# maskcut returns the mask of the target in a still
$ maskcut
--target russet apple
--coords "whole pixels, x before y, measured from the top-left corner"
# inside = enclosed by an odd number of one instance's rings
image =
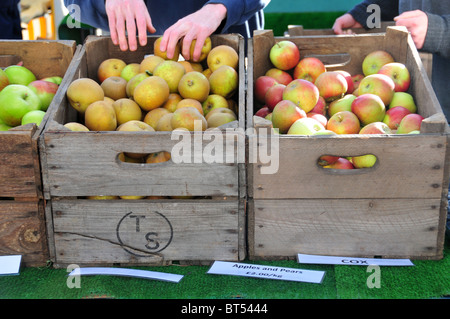
[[[275,79],[278,83],[286,85],[290,83],[293,79],[292,75],[286,71],[275,68],[271,68],[263,75],[269,76]]]
[[[93,102],[103,100],[105,96],[102,87],[95,81],[89,78],[80,78],[71,82],[67,90],[66,95],[70,105],[81,114],[84,114],[87,107]]]
[[[126,93],[128,98],[132,98],[133,96],[135,87],[144,79],[150,77],[150,76],[148,73],[144,72],[142,73],[140,73],[133,77],[127,82],[126,89]]]
[[[87,107],[84,116],[85,121],[84,122],[85,126],[92,131],[112,131],[116,130],[117,126],[117,119],[115,111],[111,104],[103,100],[94,102]]]
[[[69,123],[65,123],[64,126],[72,131],[79,131],[86,132],[90,130],[84,125],[78,122],[67,122]]]
[[[235,115],[229,112],[214,112],[214,113],[208,115],[207,124],[208,128],[215,128],[233,121],[236,121],[237,119]]]
[[[113,101],[112,105],[116,113],[117,125],[120,125],[128,121],[133,120],[141,120],[143,114],[141,109],[138,104],[134,101],[128,98],[123,98]]]
[[[210,111],[217,108],[229,108],[229,104],[227,100],[223,96],[216,94],[210,94],[202,104],[202,107],[204,116],[207,116]]]
[[[201,114],[204,116],[202,105],[199,101],[194,99],[189,98],[185,98],[178,102],[176,109],[178,109],[184,107],[195,107],[199,112]]]
[[[236,70],[238,69],[239,62],[239,58],[238,54],[234,48],[228,45],[222,44],[212,48],[206,58],[208,68],[213,72],[222,66],[225,65],[229,66]]]
[[[161,63],[160,63],[154,68],[153,75],[158,76],[162,78],[166,81],[169,86],[170,93],[178,93],[178,86],[181,79],[186,73],[185,69],[181,63],[171,60],[167,60]]]
[[[110,58],[101,62],[97,70],[97,76],[100,84],[101,83],[105,80],[105,79],[109,77],[114,76],[120,77],[120,74],[127,64],[122,60],[117,58]]]
[[[148,75],[152,75],[153,73],[154,68],[160,63],[164,61],[165,61],[165,59],[159,56],[152,54],[145,56],[141,62],[140,63],[139,73],[151,73]]]
[[[158,122],[163,115],[170,113],[167,109],[159,107],[148,112],[144,117],[143,122],[147,123],[149,125],[154,129],[156,130],[156,127]]]
[[[226,65],[223,65],[217,69],[213,71],[209,78],[210,90],[210,94],[217,94],[221,95],[227,99],[231,98],[237,92],[239,85],[239,78],[238,74],[236,70],[230,66]]]
[[[337,99],[335,100],[330,103],[329,103],[327,112],[329,117],[333,116],[336,113],[342,111],[351,111],[351,106],[352,102],[356,99],[356,96],[352,94],[347,94],[342,97],[343,98]]]
[[[297,120],[301,118],[306,118],[306,112],[302,109],[289,100],[281,100],[275,107],[272,112],[272,123],[274,129],[278,129],[281,134],[287,133],[291,125]],[[306,82],[306,80],[300,80]]]
[[[291,41],[287,40],[281,40],[273,45],[269,52],[269,58],[272,64],[277,68],[285,71],[293,68],[299,63],[300,59],[300,53],[299,49],[296,44]]]
[[[128,63],[122,70],[120,76],[126,80],[127,81],[129,81],[131,78],[140,73],[140,64],[138,63]]]
[[[269,88],[279,83],[276,79],[270,76],[264,75],[263,76],[259,76],[255,81],[254,86],[254,95],[256,100],[261,103],[265,103],[265,96]]]
[[[142,121],[138,120],[131,120],[119,125],[116,129],[116,131],[151,131],[151,132],[155,131],[150,125]]]
[[[304,79],[314,83],[318,76],[322,73],[326,72],[326,68],[322,61],[315,57],[305,57],[299,61],[299,62],[295,67],[293,71],[293,79]]]
[[[189,48],[186,48],[182,45],[181,47],[182,55],[185,59],[186,60],[191,61],[200,62],[206,59],[208,55],[212,48],[211,39],[210,37],[207,37],[202,45],[200,53],[200,55],[196,57],[194,57],[195,45],[196,47],[197,40],[195,39],[192,41]]]
[[[396,62],[392,62],[386,64],[382,66],[378,72],[378,74],[383,74],[389,76],[393,81],[395,85],[395,92],[405,92],[409,89],[411,79],[409,71],[407,67],[402,63]]]
[[[134,88],[133,97],[136,102],[140,106],[143,111],[149,111],[155,108],[159,107],[165,103],[169,96],[170,92],[169,86],[165,80],[160,77],[156,76],[151,76],[144,79]]]
[[[201,72],[193,71],[187,73],[182,76],[179,82],[178,87],[178,92],[183,98],[187,98],[194,99],[200,102],[200,103],[204,102],[210,93],[211,89],[210,82]],[[224,77],[220,77],[220,73],[216,79],[224,80],[228,78]],[[235,70],[231,68],[233,71]]]
[[[389,105],[394,95],[395,91],[395,85],[393,81],[389,76],[382,74],[374,74],[366,76],[364,79],[362,79],[358,89],[358,96],[368,93],[374,94],[379,96],[383,102],[385,106]]]
[[[389,108],[393,108],[397,106],[401,106],[407,109],[412,113],[416,113],[417,111],[417,107],[415,103],[414,99],[412,95],[406,92],[395,92],[391,101],[389,105]]]
[[[359,134],[392,134],[392,130],[390,129],[388,125],[382,122],[373,122],[368,124],[361,128]]]
[[[170,58],[168,58],[167,53],[166,51],[162,51],[160,47],[161,39],[162,41],[162,36],[156,39],[154,43],[153,48],[154,49],[153,54],[162,58],[165,60],[179,61],[179,58],[181,50],[181,46],[180,42],[177,42],[175,46],[173,56]]]
[[[10,84],[0,91],[0,122],[13,127],[21,125],[22,118],[27,113],[34,110],[41,110],[41,103],[39,97],[34,93],[32,89],[27,86],[20,84]]]
[[[52,82],[41,80],[36,80],[27,85],[34,91],[39,98],[41,102],[41,110],[46,111],[51,103],[59,87],[58,85]]]
[[[313,118],[309,117],[305,117],[307,118],[301,118],[295,121],[290,127],[287,133],[289,135],[311,135],[316,132],[318,131],[325,130],[325,127],[319,122]]]
[[[283,93],[283,99],[288,100],[292,102],[306,113],[310,112],[315,106],[319,100],[319,91],[317,87],[311,82],[306,80],[300,79],[293,79],[286,87]]]
[[[326,100],[324,101],[330,102],[339,98],[343,97],[347,91],[348,87],[347,81],[343,75],[337,72],[333,71],[327,71],[320,74],[317,78],[314,83],[317,88],[318,88],[320,96],[321,96]]]
[[[173,113],[176,109],[177,104],[183,99],[178,93],[170,93],[167,99],[161,107],[168,110],[168,111]]]
[[[101,86],[105,96],[111,98],[112,100],[116,100],[124,98],[127,98],[126,88],[127,84],[127,81],[123,78],[119,76],[111,76],[107,78],[101,83]]]
[[[209,117],[217,113],[225,113],[233,115],[236,120],[237,118],[237,117],[233,110],[232,110],[228,108],[220,107],[222,108],[217,108],[213,109],[209,112],[208,113],[205,117],[205,118],[208,122]]]
[[[389,108],[386,112],[383,122],[388,125],[390,129],[396,130],[397,128],[404,116],[411,114],[411,111],[401,106],[396,106],[392,108]]]
[[[171,125],[174,130],[181,128],[186,129],[189,131],[202,131],[206,130],[207,126],[207,122],[203,115],[194,107],[183,107],[176,110],[175,111],[171,120]]]
[[[155,130],[158,131],[172,131],[173,129],[171,123],[172,118],[174,113],[172,112],[163,115],[157,122]]]
[[[413,131],[420,131],[421,124],[424,118],[420,115],[416,113],[412,113],[407,115],[401,120],[396,132],[398,134],[407,134]]]
[[[355,98],[351,105],[351,111],[357,116],[360,121],[361,125],[365,126],[366,125],[373,122],[379,122],[383,121],[385,114],[385,106],[383,102],[380,97],[374,94],[366,93]]]
[[[326,128],[338,134],[358,134],[360,130],[360,122],[357,116],[353,113],[349,111],[341,111],[336,113],[331,117],[329,119]]]
[[[394,59],[391,54],[386,51],[382,50],[377,50],[371,52],[364,57],[362,64],[362,69],[364,76],[367,76],[372,74],[376,74],[382,66],[388,63],[395,62]]]
[[[284,89],[286,88],[286,85],[280,84],[276,84],[268,89],[265,96],[265,105],[272,111],[276,104],[282,100],[283,98]]]

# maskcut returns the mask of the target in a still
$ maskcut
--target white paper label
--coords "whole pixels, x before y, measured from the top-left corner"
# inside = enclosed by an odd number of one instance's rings
[[[159,272],[141,270],[133,269],[120,268],[98,267],[88,267],[84,268],[75,268],[68,276],[87,275],[111,275],[118,276],[133,277],[158,280],[178,283],[183,277],[183,275],[172,274]]]
[[[0,275],[15,275],[19,273],[22,255],[10,255],[8,256],[0,256]]]
[[[354,265],[367,266],[371,265],[386,266],[415,266],[409,259],[392,259],[370,258],[344,257],[334,256],[311,255],[305,254],[298,254],[297,257],[299,263],[308,264],[323,264],[346,265]]]
[[[237,276],[252,277],[269,279],[316,283],[321,283],[325,274],[325,271],[319,271],[290,268],[272,266],[252,264],[229,262],[215,261],[208,271],[207,274],[233,275]]]

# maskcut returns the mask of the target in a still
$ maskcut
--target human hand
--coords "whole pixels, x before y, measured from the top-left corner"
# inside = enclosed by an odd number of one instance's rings
[[[413,40],[415,44],[417,49],[421,49],[425,41],[426,36],[428,27],[428,17],[424,11],[418,10],[412,11],[407,11],[394,18],[397,26],[405,26],[410,33]]]
[[[115,45],[119,45],[121,50],[125,52],[128,48],[132,51],[137,50],[136,31],[136,28],[140,45],[143,46],[147,44],[147,30],[152,33],[156,31],[152,24],[148,10],[143,0],[131,0],[127,1],[117,0],[105,0],[105,8],[107,13],[111,39]],[[128,35],[128,44],[127,41],[127,33]]]
[[[345,34],[350,32],[348,32],[343,30],[343,29],[352,28],[362,28],[363,26],[353,18],[353,16],[348,13],[346,13],[336,19],[334,24],[332,28],[335,34]]]
[[[169,60],[173,57],[176,45],[181,38],[183,38],[182,45],[182,54],[186,60],[190,59],[190,47],[193,40],[196,40],[193,56],[193,60],[197,61],[201,54],[201,50],[206,38],[210,36],[219,27],[221,23],[226,17],[227,11],[225,6],[221,4],[209,4],[204,6],[199,10],[179,20],[165,31],[161,40],[160,46],[160,50],[166,53]]]

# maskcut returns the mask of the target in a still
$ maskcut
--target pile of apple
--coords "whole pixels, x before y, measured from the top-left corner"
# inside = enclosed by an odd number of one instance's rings
[[[11,128],[26,124],[33,123],[39,126],[41,123],[52,100],[56,93],[62,80],[60,76],[55,76],[37,79],[31,70],[21,63],[17,65],[11,65],[2,70],[0,67],[0,131],[7,131]]]
[[[268,54],[273,67],[254,81],[255,115],[271,120],[275,133],[293,135],[327,135],[350,134],[419,134],[423,117],[418,114],[414,98],[408,91],[411,79],[409,71],[405,65],[395,61],[391,54],[383,50],[374,51],[365,56],[362,65],[362,74],[351,74],[343,70],[329,71],[321,60],[315,57],[300,57],[299,48],[292,41],[284,40],[275,44]],[[358,157],[324,157],[318,160],[319,165],[328,168],[360,168],[373,166],[377,158],[371,154]]]

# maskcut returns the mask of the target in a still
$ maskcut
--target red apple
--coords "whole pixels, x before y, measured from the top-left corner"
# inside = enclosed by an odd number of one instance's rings
[[[332,101],[328,106],[328,113],[329,117],[340,111],[351,111],[351,106],[352,102],[356,99],[356,96],[352,94],[347,94],[342,97],[342,98]]]
[[[291,41],[287,40],[282,40],[273,45],[269,53],[270,60],[275,67],[284,71],[289,70],[295,67],[298,63],[300,59],[300,53],[299,49],[296,44]]]
[[[353,113],[349,111],[342,111],[333,115],[328,121],[326,129],[334,132],[338,134],[358,134],[360,130],[360,122],[357,116]]]
[[[318,163],[321,166],[326,166],[334,163],[339,160],[340,157],[338,156],[324,155],[319,158]]]
[[[354,90],[354,83],[351,74],[349,72],[342,70],[338,70],[334,72],[337,72],[343,75],[347,82],[348,88],[346,92],[348,94],[352,93]]]
[[[59,85],[55,83],[43,80],[37,80],[32,82],[27,86],[29,87],[34,91],[39,98],[41,102],[41,110],[45,111],[47,110],[55,95],[59,87]]]
[[[322,167],[324,167],[324,168],[343,169],[354,169],[354,166],[348,159],[341,157],[335,162],[328,165]]]
[[[395,62],[394,59],[391,54],[383,50],[378,50],[371,52],[367,55],[365,57],[362,63],[362,67],[363,73],[366,76],[373,74],[376,74],[383,65],[388,63]]]
[[[295,121],[290,127],[287,133],[289,135],[312,135],[316,132],[325,130],[325,127],[319,122],[313,118],[307,117],[305,118],[301,118]]]
[[[288,100],[282,100],[277,104],[273,110],[272,115],[272,120],[273,128],[279,130],[279,133],[287,133],[291,125],[297,120],[301,118],[307,118],[305,111],[298,107],[292,102]]]
[[[383,102],[385,106],[389,105],[394,95],[395,91],[395,85],[393,81],[389,76],[382,74],[371,74],[373,75],[366,76],[361,82],[358,89],[358,96],[362,95],[366,93],[371,93],[379,96]]]
[[[311,82],[306,80],[300,79],[295,79],[286,86],[283,95],[283,100],[289,100],[302,109],[306,113],[310,112],[315,106],[319,100],[319,91],[317,87]]]
[[[254,86],[254,92],[256,100],[261,103],[265,103],[265,95],[268,89],[278,83],[275,79],[269,76],[261,76],[256,79]]]
[[[325,127],[327,126],[327,121],[328,121],[327,117],[322,114],[312,112],[308,112],[310,113],[307,113],[307,117],[315,119],[317,121]]]
[[[327,111],[327,106],[324,98],[320,96],[318,101],[314,107],[310,112],[326,115]]]
[[[287,85],[281,84],[277,84],[275,85],[270,87],[267,91],[265,97],[265,105],[269,107],[270,111],[272,111],[276,104],[282,100],[284,90],[286,86]]]
[[[335,100],[342,97],[347,91],[348,87],[347,82],[344,76],[338,72],[332,71],[327,71],[320,74],[317,78],[315,82],[314,82],[319,91],[320,96],[321,96],[328,102]]]
[[[395,85],[395,92],[405,92],[408,90],[411,80],[409,71],[405,65],[401,63],[397,62],[392,62],[386,64],[382,66],[378,72],[378,74],[383,74],[389,76],[393,81]]]
[[[421,123],[424,118],[420,115],[416,113],[412,113],[407,115],[401,120],[396,133],[399,134],[407,134],[413,131],[420,131]]]
[[[359,134],[391,134],[393,133],[389,127],[388,126],[388,125],[382,122],[372,122],[361,128]]]
[[[384,123],[388,125],[390,129],[397,129],[400,123],[404,116],[411,114],[411,111],[404,107],[400,106],[396,106],[387,110],[385,116],[383,120]]]
[[[0,68],[0,91],[9,84],[9,79],[7,75],[4,71],[4,70]]]
[[[264,118],[269,114],[270,114],[270,111],[268,107],[267,106],[263,106],[265,107],[260,108],[254,115]]]
[[[363,126],[373,122],[381,122],[384,118],[386,110],[383,102],[380,97],[374,94],[367,93],[362,95],[355,98],[351,105],[351,110],[358,118]]]
[[[354,88],[353,92],[354,91],[357,90],[359,86],[360,82],[364,77],[364,75],[362,74],[357,74],[352,76],[352,80]]]
[[[275,79],[278,83],[286,85],[290,83],[293,79],[293,77],[287,72],[286,71],[275,68],[271,68],[264,74],[267,76],[269,76]]]
[[[294,69],[293,74],[293,79],[302,79],[307,80],[314,83],[318,76],[322,73],[326,72],[326,67],[320,59],[313,57],[306,57],[301,59]]]

